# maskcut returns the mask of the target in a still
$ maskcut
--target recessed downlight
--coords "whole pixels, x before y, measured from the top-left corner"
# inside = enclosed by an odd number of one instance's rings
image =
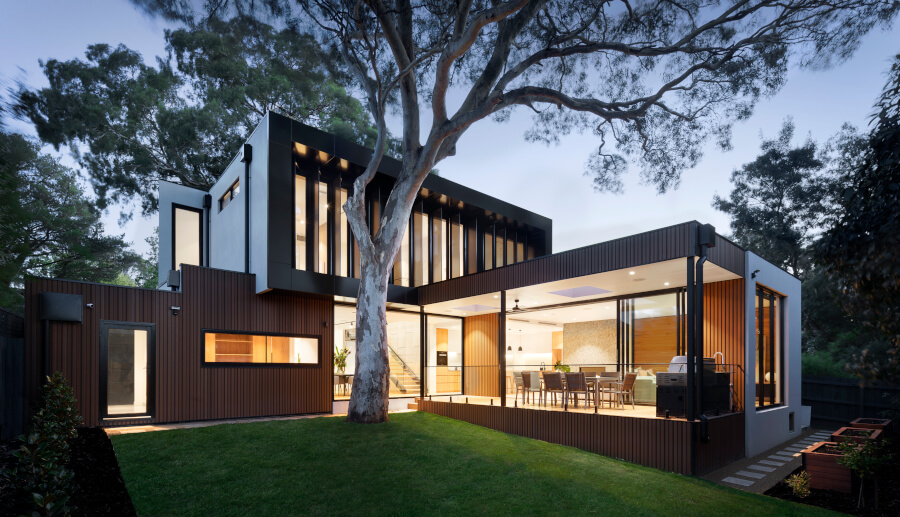
[[[669,282],[665,282],[664,284],[665,286],[669,286],[670,284]]]
[[[631,271],[630,270],[629,275],[635,275],[636,273],[635,271]]]

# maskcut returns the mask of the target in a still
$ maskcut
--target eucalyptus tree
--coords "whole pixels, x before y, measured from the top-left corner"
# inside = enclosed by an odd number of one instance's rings
[[[361,254],[361,279],[357,305],[357,364],[348,419],[355,422],[381,422],[387,419],[389,370],[386,343],[386,293],[391,271],[415,197],[427,175],[438,163],[456,154],[457,143],[471,126],[489,118],[505,119],[514,108],[531,110],[535,122],[528,137],[550,143],[573,131],[592,131],[599,143],[585,162],[596,189],[619,191],[629,162],[637,162],[642,178],[662,192],[678,186],[681,174],[699,161],[703,144],[711,140],[728,148],[731,124],[748,117],[757,101],[782,87],[789,66],[825,67],[851,56],[861,36],[876,26],[889,26],[900,5],[896,0],[754,0],[710,1],[606,0],[297,0],[236,0],[205,3],[197,12],[188,0],[133,0],[144,11],[192,23],[199,17],[220,17],[255,9],[318,29],[322,42],[338,49],[362,93],[379,134],[372,153],[344,208]],[[393,109],[401,115],[401,170],[382,212],[378,233],[370,237],[365,216],[365,188],[377,171],[387,144],[387,116]],[[463,100],[450,106],[451,90]]]

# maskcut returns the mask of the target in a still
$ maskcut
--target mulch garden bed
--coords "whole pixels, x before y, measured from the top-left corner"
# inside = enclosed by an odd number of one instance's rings
[[[866,508],[861,510],[857,508],[858,492],[855,488],[851,495],[833,491],[811,489],[809,497],[801,498],[794,495],[791,489],[783,480],[764,493],[765,495],[799,503],[854,515],[870,517],[895,517],[900,515],[900,474],[889,468],[887,474],[878,482],[879,494],[879,505],[878,510],[873,510],[874,500],[874,493],[871,481],[866,481]],[[792,475],[801,472],[804,468],[800,467],[790,474]]]
[[[128,517],[137,515],[127,490],[110,440],[101,428],[79,428],[77,437],[71,443],[71,454],[69,466],[74,471],[74,480],[77,487],[70,501],[75,508],[74,516],[117,516]],[[19,446],[19,441],[11,441],[0,444],[0,467],[9,465],[15,461],[10,452]],[[0,487],[4,494],[6,487]]]

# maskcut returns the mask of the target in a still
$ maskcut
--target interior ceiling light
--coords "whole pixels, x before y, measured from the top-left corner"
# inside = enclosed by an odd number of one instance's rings
[[[631,271],[630,270],[629,275],[635,275],[635,271]]]
[[[494,295],[493,298],[496,299],[498,298],[498,295]]]
[[[665,286],[669,286],[670,284],[669,282],[665,282],[664,284]]]

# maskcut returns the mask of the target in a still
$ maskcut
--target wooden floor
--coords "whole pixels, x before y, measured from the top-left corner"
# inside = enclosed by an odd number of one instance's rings
[[[596,413],[609,415],[653,419],[665,419],[656,416],[656,406],[642,405],[635,405],[634,410],[630,404],[626,404],[624,408],[620,407],[610,408],[608,402],[601,408],[597,408]],[[554,406],[548,402],[546,406],[529,402],[523,405],[520,397],[514,400],[512,396],[507,395],[507,405],[531,409],[536,409],[550,411],[563,411],[595,414],[595,408],[591,402],[587,407],[580,400],[577,409],[571,401],[567,409],[560,406],[559,402]],[[480,405],[500,405],[500,397],[489,397],[457,395],[455,396],[433,396],[430,400],[448,402],[451,398],[454,403],[466,403]],[[684,420],[673,418],[669,420]]]

